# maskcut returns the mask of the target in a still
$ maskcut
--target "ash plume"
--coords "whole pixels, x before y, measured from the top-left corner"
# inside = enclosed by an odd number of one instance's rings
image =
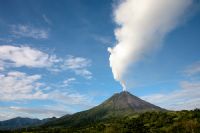
[[[194,0],[121,0],[117,7],[114,10],[114,20],[117,25],[117,27],[114,32],[116,37],[117,43],[113,48],[108,48],[110,55],[109,59],[113,74],[115,80],[120,82],[124,90],[126,90],[126,85],[124,77],[126,72],[128,71],[128,67],[132,65],[142,58],[142,57],[158,47],[160,43],[166,35],[168,33],[180,24],[184,20],[185,14],[191,6]]]

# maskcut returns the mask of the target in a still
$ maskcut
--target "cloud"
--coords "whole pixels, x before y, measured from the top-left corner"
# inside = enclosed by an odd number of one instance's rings
[[[8,112],[7,110],[3,110],[1,106],[0,108],[1,111],[0,116],[0,121],[2,121],[10,119],[16,117],[14,113]]]
[[[64,80],[61,86],[62,87],[66,87],[70,85],[70,84],[76,80],[75,78],[70,78],[65,80]]]
[[[1,74],[0,77],[0,101],[13,101],[32,100],[48,100],[67,105],[80,105],[84,106],[88,105],[89,100],[87,96],[80,94],[77,92],[72,91],[68,89],[62,90],[55,88],[55,86],[47,85],[44,84],[38,81],[41,79],[41,75],[28,75],[24,73],[16,71],[11,71],[13,72],[10,72],[5,75]],[[75,80],[74,78],[70,78],[68,79],[63,82],[65,86],[70,84],[69,83]],[[54,88],[49,91],[45,93],[43,88],[47,87]]]
[[[52,24],[51,20],[44,14],[42,16],[45,22],[50,25]]]
[[[29,116],[32,115],[32,116],[35,115],[41,115],[45,116],[42,118],[53,117],[59,117],[69,113],[69,112],[57,109],[56,111],[56,109],[40,108],[32,108],[20,107],[16,106],[12,106],[8,108],[10,109],[17,112],[24,113],[28,114]]]
[[[86,78],[87,79],[91,79],[92,78],[92,74],[89,70],[85,69],[77,69],[79,70],[74,70],[74,72],[78,75],[80,75]]]
[[[128,70],[129,67],[138,61],[151,51],[156,50],[159,44],[167,34],[176,27],[181,21],[192,4],[193,0],[147,0],[149,1],[143,0],[122,0],[118,6],[114,10],[114,20],[118,26],[115,30],[115,35],[117,42],[116,46],[112,48],[107,48],[110,53],[110,64],[115,80],[119,81],[125,90],[125,74]]]
[[[184,78],[186,79],[179,82],[179,88],[178,88],[171,92],[167,93],[159,93],[146,96],[143,96],[142,99],[146,100],[153,103],[165,108],[173,110],[181,110],[185,109],[187,110],[191,109],[200,108],[200,82],[198,78],[194,78],[199,72],[198,68],[199,66],[199,62],[197,62],[190,65],[182,72],[187,75]]]
[[[85,95],[79,93],[74,90],[73,91],[67,87],[77,79],[71,78],[65,80],[60,84],[43,83],[42,80],[44,77],[39,74],[30,74],[23,72],[10,70],[13,68],[26,67],[30,69],[37,68],[42,68],[50,71],[59,70],[55,72],[72,71],[77,75],[83,76],[88,79],[92,77],[92,73],[88,69],[91,65],[91,61],[87,58],[71,56],[70,54],[67,58],[58,58],[55,54],[51,55],[37,49],[26,46],[22,46],[2,45],[0,48],[0,72],[1,70],[0,79],[0,102],[13,102],[20,103],[24,102],[32,104],[32,101],[49,101],[55,104],[55,106],[61,104],[62,106],[69,107],[67,110],[57,110],[46,108],[40,108],[41,112],[35,108],[26,108],[14,106],[11,108],[7,108],[8,112],[4,112],[1,110],[1,114],[5,114],[7,117],[1,117],[0,119],[5,119],[10,118],[16,116],[25,116],[33,116],[41,118],[52,116],[59,116],[64,113],[70,112],[74,112],[73,108],[86,108],[91,107],[91,98],[89,98]],[[31,115],[31,112],[36,112],[34,113]],[[61,86],[66,88],[60,88]],[[6,115],[9,112],[10,115]],[[22,71],[23,69],[19,69]]]
[[[190,81],[182,81],[180,84],[180,89],[178,89],[170,93],[160,93],[147,96],[144,96],[141,98],[150,102],[165,108],[167,109],[176,110],[181,110],[185,109],[187,110],[191,109],[200,108],[200,82],[198,81],[188,82]]]
[[[77,57],[69,56],[65,61],[65,66],[69,69],[80,69],[85,68],[91,65],[91,61],[86,59],[87,58]]]
[[[88,79],[91,79],[92,78],[92,74],[88,69],[89,66],[90,68],[91,64],[91,60],[90,60],[86,58],[80,57],[68,56],[68,58],[64,60],[64,62],[62,66],[63,69],[66,70],[70,70],[74,72],[76,73],[74,74],[80,75]]]
[[[23,67],[23,66],[31,68],[45,68],[50,71],[55,72],[68,71],[68,70],[72,71],[77,75],[83,76],[83,77],[87,79],[91,79],[92,78],[92,74],[88,69],[91,65],[91,60],[81,57],[77,57],[70,55],[65,59],[63,58],[59,58],[55,55],[49,55],[49,54],[39,50],[26,46],[17,46],[7,45],[4,45],[0,46],[0,71],[7,69],[5,68],[14,67],[12,68],[19,67]]]
[[[12,101],[33,100],[48,100],[53,101],[58,103],[62,103],[68,105],[77,105],[77,104],[85,106],[88,105],[88,101],[90,101],[87,96],[77,93],[79,92],[72,91],[69,89],[61,90],[59,84],[53,85],[46,83],[48,84],[45,84],[39,81],[43,77],[40,75],[29,75],[25,73],[17,71],[12,71],[5,74],[0,74],[0,101]],[[62,86],[63,87],[67,87],[71,82],[75,81],[75,78],[70,78],[68,79],[63,81]],[[51,88],[46,92],[45,90],[46,86],[47,87]]]
[[[0,42],[9,43],[13,41],[11,38],[0,38]]]
[[[0,107],[1,112],[0,119],[1,120],[5,120],[17,117],[21,117],[38,118],[42,118],[40,119],[47,118],[56,117],[60,117],[66,114],[67,114],[71,113],[60,109],[52,109],[47,107],[35,108],[31,107],[27,108],[28,107],[12,106],[7,106],[5,107]]]
[[[195,90],[196,89],[200,89],[200,82],[196,82],[192,81],[194,82],[189,81],[191,82],[187,81],[182,81],[180,85],[181,85],[181,88],[186,89]]]
[[[55,55],[51,56],[46,53],[43,52],[39,50],[31,48],[32,47],[22,46],[18,46],[6,45],[2,45],[4,46],[0,46],[0,66],[9,67],[23,67],[21,66],[32,67],[40,68],[45,67],[50,67],[55,63],[59,62],[59,60]]]
[[[11,71],[4,75],[5,74],[1,74],[0,77],[0,101],[12,101],[25,100],[39,99],[43,99],[47,98],[48,95],[43,93],[40,89],[41,85],[42,86],[44,85],[38,81],[41,79],[41,75],[28,75],[25,73],[20,72],[16,71]]]
[[[48,30],[38,28],[27,25],[12,25],[11,28],[11,33],[17,36],[18,37],[24,37],[36,39],[47,39],[49,35],[49,34]]]
[[[61,91],[59,90],[55,90],[48,93],[50,101],[52,99],[58,103],[67,105],[79,105],[87,107],[90,106],[90,98],[89,98],[85,95],[83,95],[77,92],[73,92],[75,91],[71,92],[70,90]]]
[[[112,45],[113,43],[113,42],[110,37],[97,35],[93,35],[92,37],[97,41],[101,42],[103,44],[108,45]]]
[[[0,71],[4,71],[4,67],[0,62]]]
[[[195,63],[187,67],[187,69],[183,72],[187,75],[190,76],[200,74],[200,61],[199,61]]]

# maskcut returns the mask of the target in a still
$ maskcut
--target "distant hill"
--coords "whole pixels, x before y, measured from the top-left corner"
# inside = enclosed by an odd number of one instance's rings
[[[105,101],[101,104],[91,109],[73,114],[74,115],[67,115],[60,118],[54,121],[48,122],[43,125],[45,127],[63,127],[61,126],[68,127],[75,126],[79,127],[80,126],[87,125],[87,123],[96,122],[100,120],[101,120],[113,117],[122,117],[127,116],[131,114],[138,113],[142,113],[148,111],[166,111],[166,110],[147,102],[137,97],[126,91],[122,91],[124,92],[114,94],[114,95]]]
[[[15,118],[3,121],[0,121],[0,130],[10,130],[19,128],[23,128],[31,126],[38,126],[50,121],[57,119],[55,118],[49,118],[41,120],[37,119],[25,118],[19,117],[17,117]]]

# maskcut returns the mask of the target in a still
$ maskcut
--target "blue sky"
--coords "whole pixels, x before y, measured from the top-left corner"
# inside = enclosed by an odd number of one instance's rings
[[[90,108],[100,103],[115,93],[123,90],[121,86],[114,78],[109,63],[109,56],[108,47],[113,47],[116,43],[114,32],[116,25],[113,18],[113,10],[115,1],[111,0],[103,0],[99,1],[89,0],[62,0],[58,1],[48,0],[37,1],[33,0],[20,0],[16,1],[10,0],[0,0],[0,100],[0,120],[8,119],[17,116],[43,118],[55,116],[58,117],[68,113],[72,113]],[[196,11],[166,36],[162,42],[159,48],[155,50],[136,63],[129,71],[126,78],[128,89],[131,93],[157,105],[169,109],[192,109],[196,107],[200,107],[200,51],[200,13]]]

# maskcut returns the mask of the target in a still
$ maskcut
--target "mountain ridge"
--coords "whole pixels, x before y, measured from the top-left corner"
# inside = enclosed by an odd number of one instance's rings
[[[21,128],[25,128],[31,126],[37,126],[41,125],[45,123],[56,119],[55,117],[43,119],[41,120],[36,118],[20,117],[16,117],[14,118],[2,121],[0,121],[0,130],[11,130]]]

